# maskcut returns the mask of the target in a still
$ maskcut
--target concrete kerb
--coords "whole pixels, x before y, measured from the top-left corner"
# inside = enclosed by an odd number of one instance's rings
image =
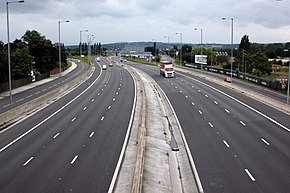
[[[134,179],[134,168],[136,168],[137,145],[139,145],[138,134],[143,133],[139,131],[141,120],[140,122],[141,109],[140,90],[144,91],[146,92],[147,100],[146,127],[146,139],[144,159],[144,163],[143,168],[139,169],[141,176],[143,175],[142,180],[138,186],[142,185],[141,189],[138,189],[134,192],[198,192],[185,148],[179,131],[178,124],[172,111],[162,93],[159,87],[151,77],[145,73],[134,68],[124,65],[125,68],[132,74],[137,74],[139,77],[135,79],[139,83],[138,89],[137,102],[133,127],[126,151],[122,166],[114,192],[132,192],[132,188]],[[169,133],[166,115],[168,117],[174,129],[175,136],[180,147],[180,151],[171,151],[170,144],[171,139]],[[140,89],[140,84],[144,84],[145,88],[144,89]]]
[[[90,65],[90,68],[84,74],[77,78],[71,81],[64,85],[63,85],[58,88],[51,91],[50,92],[43,95],[24,104],[16,107],[8,111],[1,114],[0,115],[0,127],[2,127],[11,122],[14,122],[26,115],[25,114],[29,113],[34,110],[41,108],[41,106],[45,105],[52,102],[61,96],[63,96],[78,85],[82,83],[86,78],[90,76],[90,75],[93,71],[93,65]]]

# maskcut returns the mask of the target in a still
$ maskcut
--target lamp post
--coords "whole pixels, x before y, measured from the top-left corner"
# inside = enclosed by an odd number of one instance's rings
[[[10,42],[9,21],[9,4],[14,3],[23,3],[26,1],[8,1],[10,2],[6,2],[7,18],[7,37],[8,53],[8,66],[9,76],[8,74],[9,78],[9,89],[10,105],[11,110],[12,108],[12,82],[11,78],[12,80],[11,73],[11,61],[10,54],[11,56],[10,51]]]
[[[169,55],[169,46],[170,48],[169,43],[169,36],[164,35],[164,38],[167,38],[168,42],[168,57]]]
[[[234,18],[232,17],[228,18],[224,17],[221,19],[224,20],[230,19],[231,21],[231,45],[232,43],[231,50],[231,61],[230,59],[231,65],[231,79],[232,77],[233,63],[233,36],[234,28],[233,30],[234,25],[233,27],[234,23],[233,25],[234,21]]]
[[[61,64],[61,48],[60,43],[61,45],[60,40],[60,24],[64,22],[70,22],[68,20],[66,21],[58,21],[58,26],[59,40],[59,46],[58,44],[59,48],[59,64],[60,76],[61,78],[61,71],[62,73]]]
[[[182,33],[175,33],[178,34],[180,35],[180,65],[182,65]]]
[[[82,32],[88,32],[88,30],[80,30],[80,57],[82,57]]]
[[[91,45],[92,37],[95,38],[95,37],[92,33],[90,36],[89,34],[87,38],[88,38],[87,42],[88,40],[88,57],[89,63],[90,65],[91,59]]]
[[[193,29],[196,30],[200,30],[200,34],[201,42],[200,40],[201,44],[200,52],[201,58],[201,72],[202,74],[203,66],[203,56],[202,52],[203,38],[203,29],[199,28],[201,29],[195,28]]]

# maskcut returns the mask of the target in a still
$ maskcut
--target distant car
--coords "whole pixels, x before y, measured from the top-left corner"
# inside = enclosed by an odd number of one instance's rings
[[[109,62],[109,67],[113,67],[113,63],[111,62]]]
[[[98,57],[96,58],[97,62],[100,62],[100,57]]]
[[[224,77],[224,81],[229,83],[233,82],[232,81],[230,77]]]
[[[107,70],[107,65],[105,64],[103,64],[102,67],[103,70]]]

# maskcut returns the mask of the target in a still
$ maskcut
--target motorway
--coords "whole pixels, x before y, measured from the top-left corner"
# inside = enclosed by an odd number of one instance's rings
[[[13,126],[5,132],[0,135],[0,193],[10,193],[19,192],[24,193],[43,192],[53,193],[61,192],[107,192],[114,172],[128,127],[133,106],[135,92],[134,81],[128,72],[121,67],[117,66],[111,67],[106,70],[101,70],[100,65],[107,61],[101,60],[100,64],[95,64],[95,70],[92,76],[85,82],[68,94],[40,111],[27,117],[24,121]]]
[[[149,66],[128,62],[128,64],[144,71],[150,75],[159,84],[166,94],[170,101],[176,113],[181,125],[197,168],[203,187],[205,193],[285,193],[290,192],[290,186],[289,182],[290,176],[290,153],[289,149],[290,145],[290,124],[289,115],[276,110],[246,96],[237,92],[192,75],[187,75],[177,72],[175,78],[164,78],[159,76],[159,69],[153,66]]]
[[[60,78],[58,78],[46,83],[47,84],[42,84],[38,86],[22,92],[18,93],[12,95],[12,108],[23,104],[40,96],[45,94],[62,85],[76,78],[82,74],[87,70],[89,66],[86,64],[81,62],[77,62],[77,67],[70,73]],[[10,100],[9,96],[4,98],[0,99],[0,114],[9,110],[10,110]]]

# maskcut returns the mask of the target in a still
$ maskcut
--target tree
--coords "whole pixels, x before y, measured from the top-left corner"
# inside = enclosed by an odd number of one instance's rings
[[[33,60],[32,56],[30,56],[28,47],[25,47],[21,48],[17,48],[14,50],[13,51],[11,55],[11,66],[12,78],[16,80],[19,79],[24,78],[29,76],[30,72],[32,69],[32,60]]]
[[[244,35],[241,39],[241,41],[239,45],[239,49],[242,50],[246,51],[247,52],[251,51],[250,50],[250,48],[251,44],[249,40],[249,36],[248,35]]]
[[[8,64],[7,60],[8,62],[7,53],[7,48],[1,40],[0,43],[0,83],[8,82]]]
[[[22,40],[28,45],[30,55],[33,56],[33,60],[35,64],[35,68],[41,73],[47,72],[58,66],[57,63],[58,54],[57,53],[57,48],[53,45],[51,41],[47,39],[38,32],[34,30],[29,32],[29,30],[22,36]],[[64,49],[60,49],[62,50],[62,56],[64,52]],[[65,57],[62,57],[63,61],[65,61]]]
[[[249,63],[250,63],[249,68],[250,73],[257,76],[262,76],[266,74],[270,75],[272,71],[272,66],[270,62],[269,62],[267,57],[264,53],[260,52],[257,53],[252,55],[251,56]]]

